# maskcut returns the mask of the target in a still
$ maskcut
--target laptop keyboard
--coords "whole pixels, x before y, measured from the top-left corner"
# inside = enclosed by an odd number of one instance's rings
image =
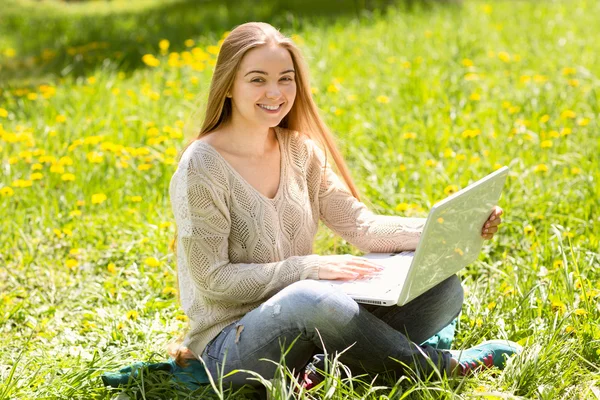
[[[365,278],[359,279],[352,281],[345,281],[339,280],[329,282],[341,288],[348,294],[357,294],[361,295],[368,294],[379,294],[384,293],[404,282],[405,277],[414,255],[414,252],[406,252],[383,258],[368,257],[373,261],[381,265],[385,268],[378,273]]]

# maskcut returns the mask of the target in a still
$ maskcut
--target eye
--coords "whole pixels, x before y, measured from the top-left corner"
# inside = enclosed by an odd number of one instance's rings
[[[253,82],[263,82],[263,79],[261,78],[254,78],[250,81]]]
[[[292,81],[294,80],[290,77],[288,76],[285,77],[283,77],[282,80],[291,82]]]

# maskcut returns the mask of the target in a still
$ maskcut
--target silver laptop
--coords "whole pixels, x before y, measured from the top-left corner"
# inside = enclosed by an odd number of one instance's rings
[[[359,303],[390,306],[395,305],[404,305],[476,260],[481,250],[483,239],[481,235],[483,225],[489,217],[494,206],[498,203],[508,172],[508,167],[502,167],[484,178],[455,193],[434,205],[430,211],[415,252],[385,253],[368,253],[364,257],[375,261],[384,267],[383,271],[371,277],[351,281],[329,280],[331,284],[339,286]]]

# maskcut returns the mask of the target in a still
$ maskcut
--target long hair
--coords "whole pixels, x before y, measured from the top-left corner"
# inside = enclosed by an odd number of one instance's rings
[[[319,114],[318,109],[313,99],[309,82],[308,68],[300,50],[290,38],[286,37],[268,23],[251,22],[237,26],[224,40],[220,49],[212,78],[204,119],[199,134],[188,143],[179,154],[179,158],[192,143],[229,122],[232,116],[232,101],[226,96],[233,86],[234,80],[241,62],[245,54],[252,49],[268,45],[276,45],[287,49],[293,61],[297,91],[295,100],[290,111],[280,122],[280,127],[300,132],[325,146],[325,155],[329,151],[337,168],[349,190],[355,198],[359,199],[358,191],[352,179],[347,166],[336,145],[334,137]],[[176,253],[177,232],[170,246],[172,251]]]

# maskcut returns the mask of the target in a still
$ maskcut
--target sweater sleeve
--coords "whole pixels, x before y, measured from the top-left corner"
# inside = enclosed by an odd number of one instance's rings
[[[361,202],[354,197],[345,185],[330,167],[328,162],[324,172],[325,158],[324,152],[311,140],[308,141],[313,153],[311,168],[318,170],[321,178],[318,193],[319,210],[321,220],[333,231],[363,252],[392,252],[416,249],[426,219],[379,215],[373,213]]]
[[[318,279],[320,256],[316,255],[294,256],[278,262],[264,263],[231,263],[228,254],[228,242],[231,226],[230,212],[227,203],[227,194],[220,185],[209,177],[206,172],[200,171],[189,162],[188,166],[181,165],[172,178],[170,186],[170,195],[178,233],[177,254],[197,290],[207,297],[232,303],[247,303],[256,302],[270,297],[283,288],[296,281],[304,279]]]

